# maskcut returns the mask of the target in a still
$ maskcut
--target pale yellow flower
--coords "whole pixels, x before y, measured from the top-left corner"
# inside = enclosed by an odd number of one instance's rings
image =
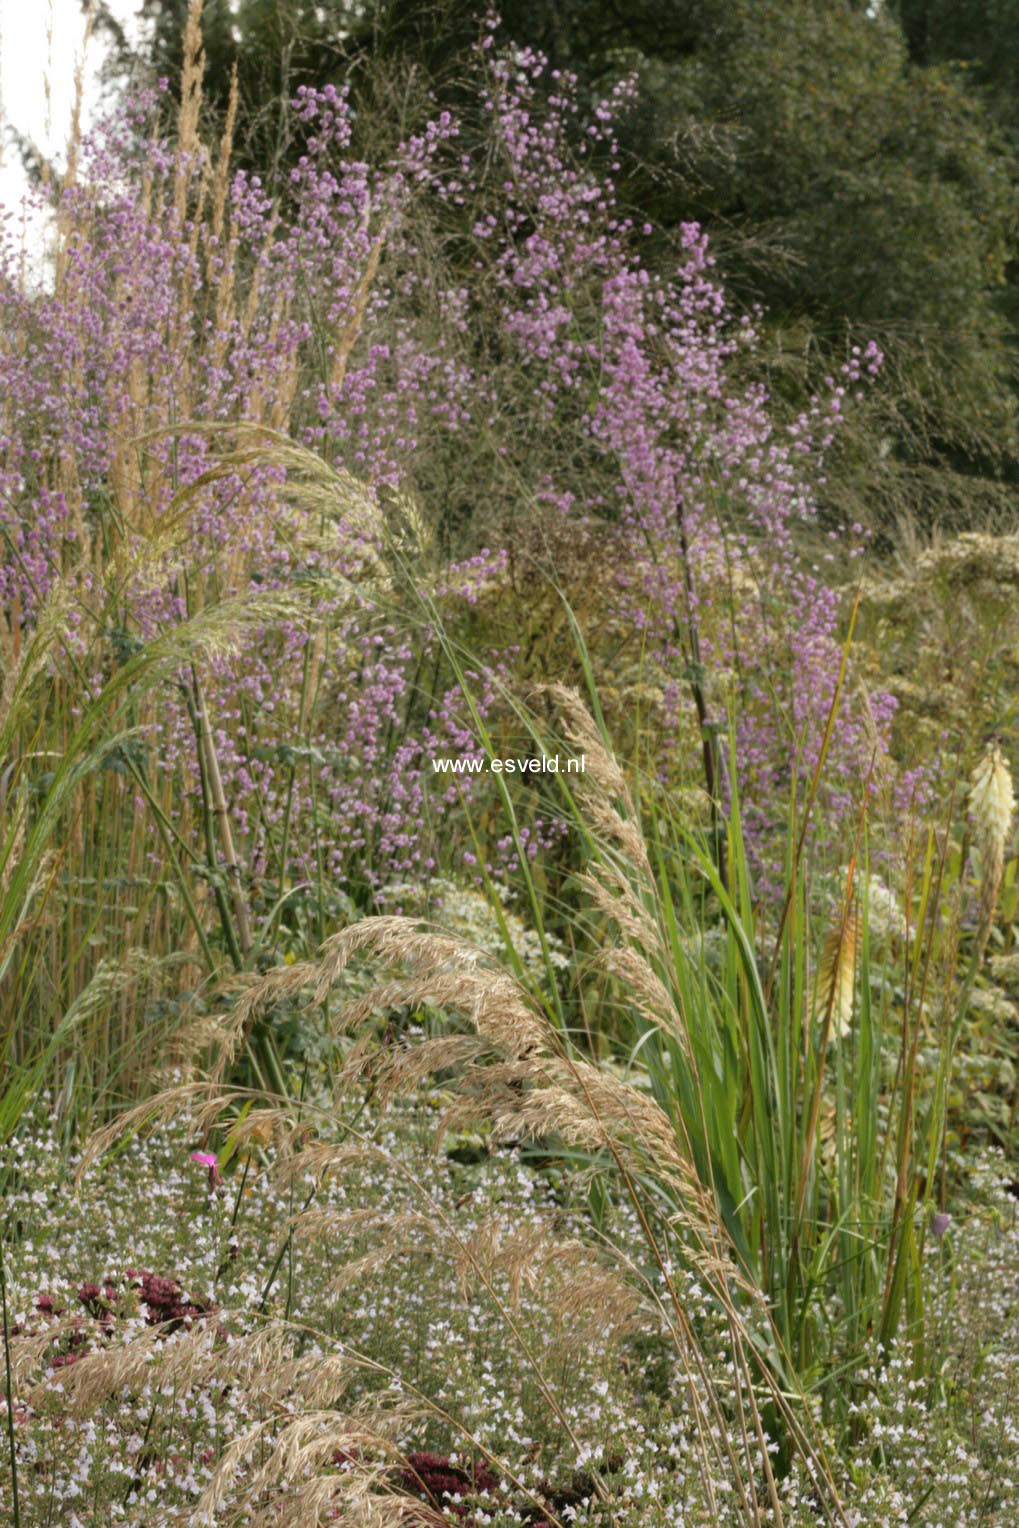
[[[991,742],[972,773],[969,808],[978,835],[981,852],[1002,853],[1010,828],[1015,806],[1012,779],[1008,764],[996,742]]]
[[[982,957],[993,922],[1004,866],[1004,854],[1015,806],[1010,769],[996,741],[992,739],[971,776],[969,808],[974,825],[981,863],[978,925],[975,948],[977,961]]]

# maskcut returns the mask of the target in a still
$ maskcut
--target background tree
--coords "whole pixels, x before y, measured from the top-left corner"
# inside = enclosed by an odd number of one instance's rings
[[[950,67],[958,88],[982,104],[1007,144],[1014,178],[1019,156],[1019,3],[1015,0],[896,0],[893,9],[901,24],[911,58],[920,68]],[[1006,281],[1001,300],[1013,333],[1019,325],[1019,252],[1013,230],[1006,268]]]
[[[961,77],[982,95],[1000,124],[1015,138],[1019,138],[1019,4],[1014,0],[895,0],[891,7],[902,28],[911,58],[922,67],[948,63],[958,65]]]

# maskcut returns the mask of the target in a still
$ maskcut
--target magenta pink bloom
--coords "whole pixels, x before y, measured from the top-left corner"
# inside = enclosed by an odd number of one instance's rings
[[[222,1180],[218,1165],[218,1159],[215,1154],[206,1152],[191,1152],[191,1159],[199,1164],[208,1168],[209,1183],[210,1189]]]

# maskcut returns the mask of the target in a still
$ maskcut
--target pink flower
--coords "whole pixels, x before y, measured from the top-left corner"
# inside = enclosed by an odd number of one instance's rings
[[[192,1160],[208,1168],[209,1183],[210,1191],[221,1180],[221,1176],[218,1165],[218,1159],[215,1154],[206,1152],[192,1152],[190,1155]]]

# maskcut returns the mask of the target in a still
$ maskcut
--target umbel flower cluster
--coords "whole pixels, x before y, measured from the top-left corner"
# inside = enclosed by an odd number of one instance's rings
[[[355,154],[353,113],[344,89],[301,90],[291,108],[301,148],[283,197],[271,197],[257,175],[230,169],[230,131],[213,151],[197,135],[200,66],[194,12],[183,110],[172,140],[159,136],[160,90],[136,95],[75,151],[57,205],[53,279],[34,280],[9,222],[0,247],[0,603],[6,644],[15,652],[57,591],[70,592],[63,666],[68,686],[96,687],[135,645],[217,600],[281,591],[301,594],[301,615],[258,623],[201,674],[209,733],[244,869],[299,876],[313,858],[340,883],[370,886],[435,867],[429,833],[452,802],[429,794],[429,756],[478,746],[429,629],[409,632],[385,601],[383,507],[396,495],[415,495],[423,524],[439,523],[448,503],[476,504],[479,472],[494,483],[485,531],[468,525],[467,560],[444,570],[424,545],[414,553],[448,613],[464,612],[507,576],[506,525],[528,507],[578,528],[607,524],[613,557],[597,620],[627,632],[627,650],[651,673],[671,771],[697,781],[705,729],[723,734],[734,716],[737,766],[752,826],[762,838],[783,813],[791,779],[809,779],[819,757],[840,670],[843,603],[819,552],[807,563],[797,549],[797,527],[817,518],[812,486],[849,394],[880,369],[878,350],[854,351],[826,393],[794,420],[778,421],[763,387],[745,382],[758,341],[751,319],[733,316],[697,225],[662,232],[632,225],[619,203],[613,123],[634,95],[626,80],[583,121],[574,82],[531,51],[500,51],[494,22],[479,45],[470,133],[443,111],[377,163]],[[892,702],[851,682],[832,731],[829,822],[850,806],[884,740]],[[170,685],[135,727],[140,746],[184,800],[196,800],[201,774],[187,685]],[[289,469],[258,446],[270,431],[308,447],[350,492],[297,503]],[[476,677],[483,698],[515,661],[505,646]],[[664,236],[675,241],[673,268],[645,256]],[[455,224],[459,254],[442,264],[440,235]],[[722,799],[726,771],[707,784]]]

